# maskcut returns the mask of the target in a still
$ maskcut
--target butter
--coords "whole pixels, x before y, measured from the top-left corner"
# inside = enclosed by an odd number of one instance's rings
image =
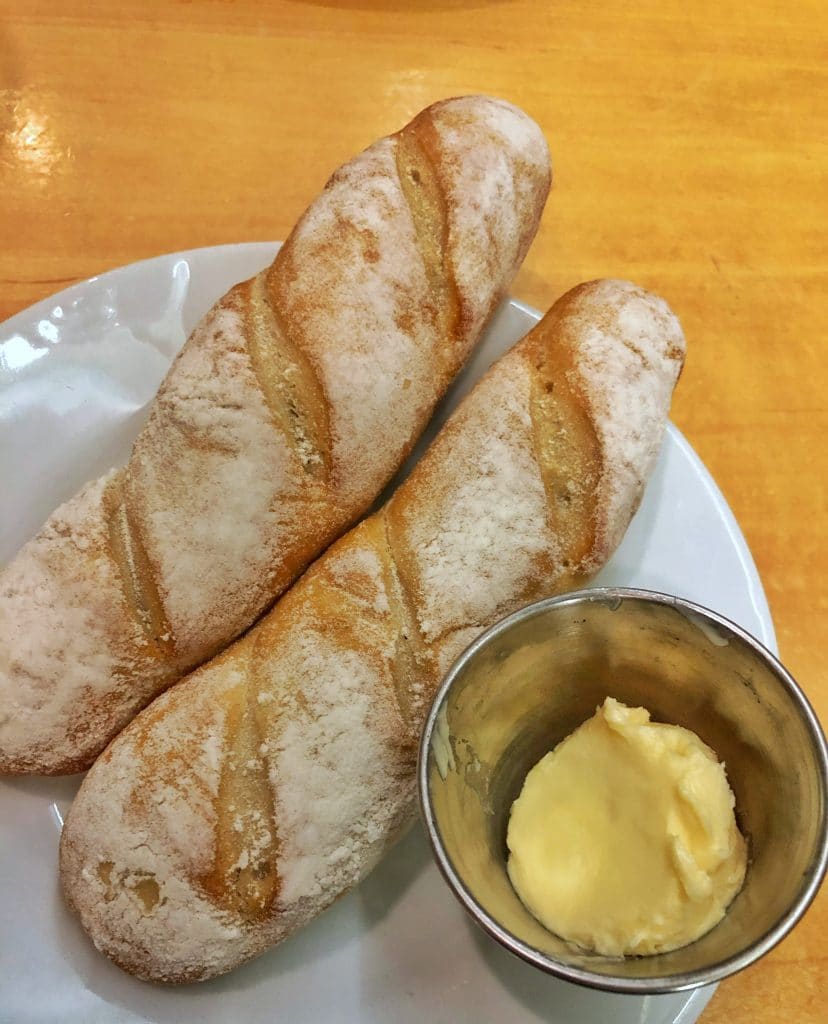
[[[735,822],[733,794],[717,756],[693,732],[677,726],[652,723],[645,708],[630,708],[609,697],[593,716],[532,767],[511,812],[507,836],[509,878],[525,906],[550,931],[591,951],[610,956],[654,954],[679,948],[702,936],[720,921],[745,879],[747,848]]]

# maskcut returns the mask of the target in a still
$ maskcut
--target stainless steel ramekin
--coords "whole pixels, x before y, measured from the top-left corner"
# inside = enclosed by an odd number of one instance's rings
[[[828,756],[825,739],[812,709],[790,674],[753,636],[714,612],[675,597],[638,590],[609,588],[583,591],[535,603],[499,622],[473,643],[452,667],[434,702],[422,736],[419,767],[421,809],[437,863],[452,890],[476,922],[515,955],[560,978],[604,990],[641,994],[674,992],[715,982],[748,966],[775,946],[796,924],[817,892],[828,863]],[[723,759],[736,799],[737,818],[750,846],[747,880],[722,922],[701,939],[679,950],[647,957],[614,959],[587,953],[547,931],[527,912],[510,885],[505,866],[508,813],[530,766],[595,711],[607,695],[651,710],[654,720],[680,724],[696,732]]]

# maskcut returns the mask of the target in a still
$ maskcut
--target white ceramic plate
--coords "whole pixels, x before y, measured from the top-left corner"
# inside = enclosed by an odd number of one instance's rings
[[[473,926],[448,891],[432,863],[423,833],[416,827],[364,884],[287,943],[223,978],[199,985],[171,988],[137,982],[98,955],[60,899],[55,871],[60,822],[79,783],[79,776],[65,779],[7,779],[0,782],[0,1022],[220,1022],[393,1022],[400,1024],[487,1022],[574,1024],[688,1024],[696,1019],[713,991],[645,998],[597,993],[550,978],[511,956]],[[58,503],[72,494],[84,481],[123,459],[169,362],[198,318],[230,285],[257,272],[273,258],[274,244],[249,244],[191,251],[138,263],[82,283],[15,316],[0,328],[0,562],[8,560]],[[775,649],[773,630],[763,591],[747,546],[720,492],[686,441],[672,426],[644,501],[622,545],[595,583],[631,585],[672,592],[723,612]],[[489,364],[533,325],[538,314],[518,302],[503,305],[471,362],[435,418],[428,437]]]

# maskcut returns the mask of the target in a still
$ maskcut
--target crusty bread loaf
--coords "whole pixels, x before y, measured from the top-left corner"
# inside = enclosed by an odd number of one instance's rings
[[[65,823],[60,847],[63,890],[97,947],[125,969],[146,979],[173,981],[203,979],[225,972],[292,933],[365,877],[411,817],[418,733],[443,673],[466,644],[496,619],[530,600],[577,585],[602,565],[622,538],[655,461],[685,350],[680,326],[663,301],[625,282],[603,281],[581,286],[562,298],[528,337],[494,366],[454,414],[410,477],[380,512],[364,521],[323,555],[249,634],[154,702],[111,744],[87,775]]]
[[[550,183],[549,153],[539,129],[525,114],[501,100],[471,96],[430,106],[397,135],[383,139],[337,171],[297,225],[270,268],[232,289],[203,319],[171,367],[125,468],[94,482],[60,508],[0,576],[0,771],[62,773],[84,769],[116,733],[159,692],[226,645],[257,618],[321,550],[363,514],[404,459],[515,273],[535,232]]]

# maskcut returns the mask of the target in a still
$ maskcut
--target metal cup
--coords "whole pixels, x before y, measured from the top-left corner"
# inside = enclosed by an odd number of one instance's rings
[[[422,814],[438,865],[456,895],[476,922],[510,951],[552,975],[599,989],[642,994],[673,992],[715,982],[746,967],[767,952],[791,930],[813,899],[828,864],[828,756],[825,739],[812,709],[790,674],[756,639],[720,615],[672,596],[631,589],[608,588],[583,591],[535,603],[501,621],[476,640],[455,663],[438,693],[425,726],[420,747],[419,783]],[[506,834],[510,809],[531,766],[593,713],[607,695],[650,711],[654,720],[686,726],[702,738],[724,762],[736,799],[737,821],[749,844],[747,880],[722,921],[704,936],[682,949],[646,957],[610,958],[587,952],[547,931],[524,907],[508,880]]]

